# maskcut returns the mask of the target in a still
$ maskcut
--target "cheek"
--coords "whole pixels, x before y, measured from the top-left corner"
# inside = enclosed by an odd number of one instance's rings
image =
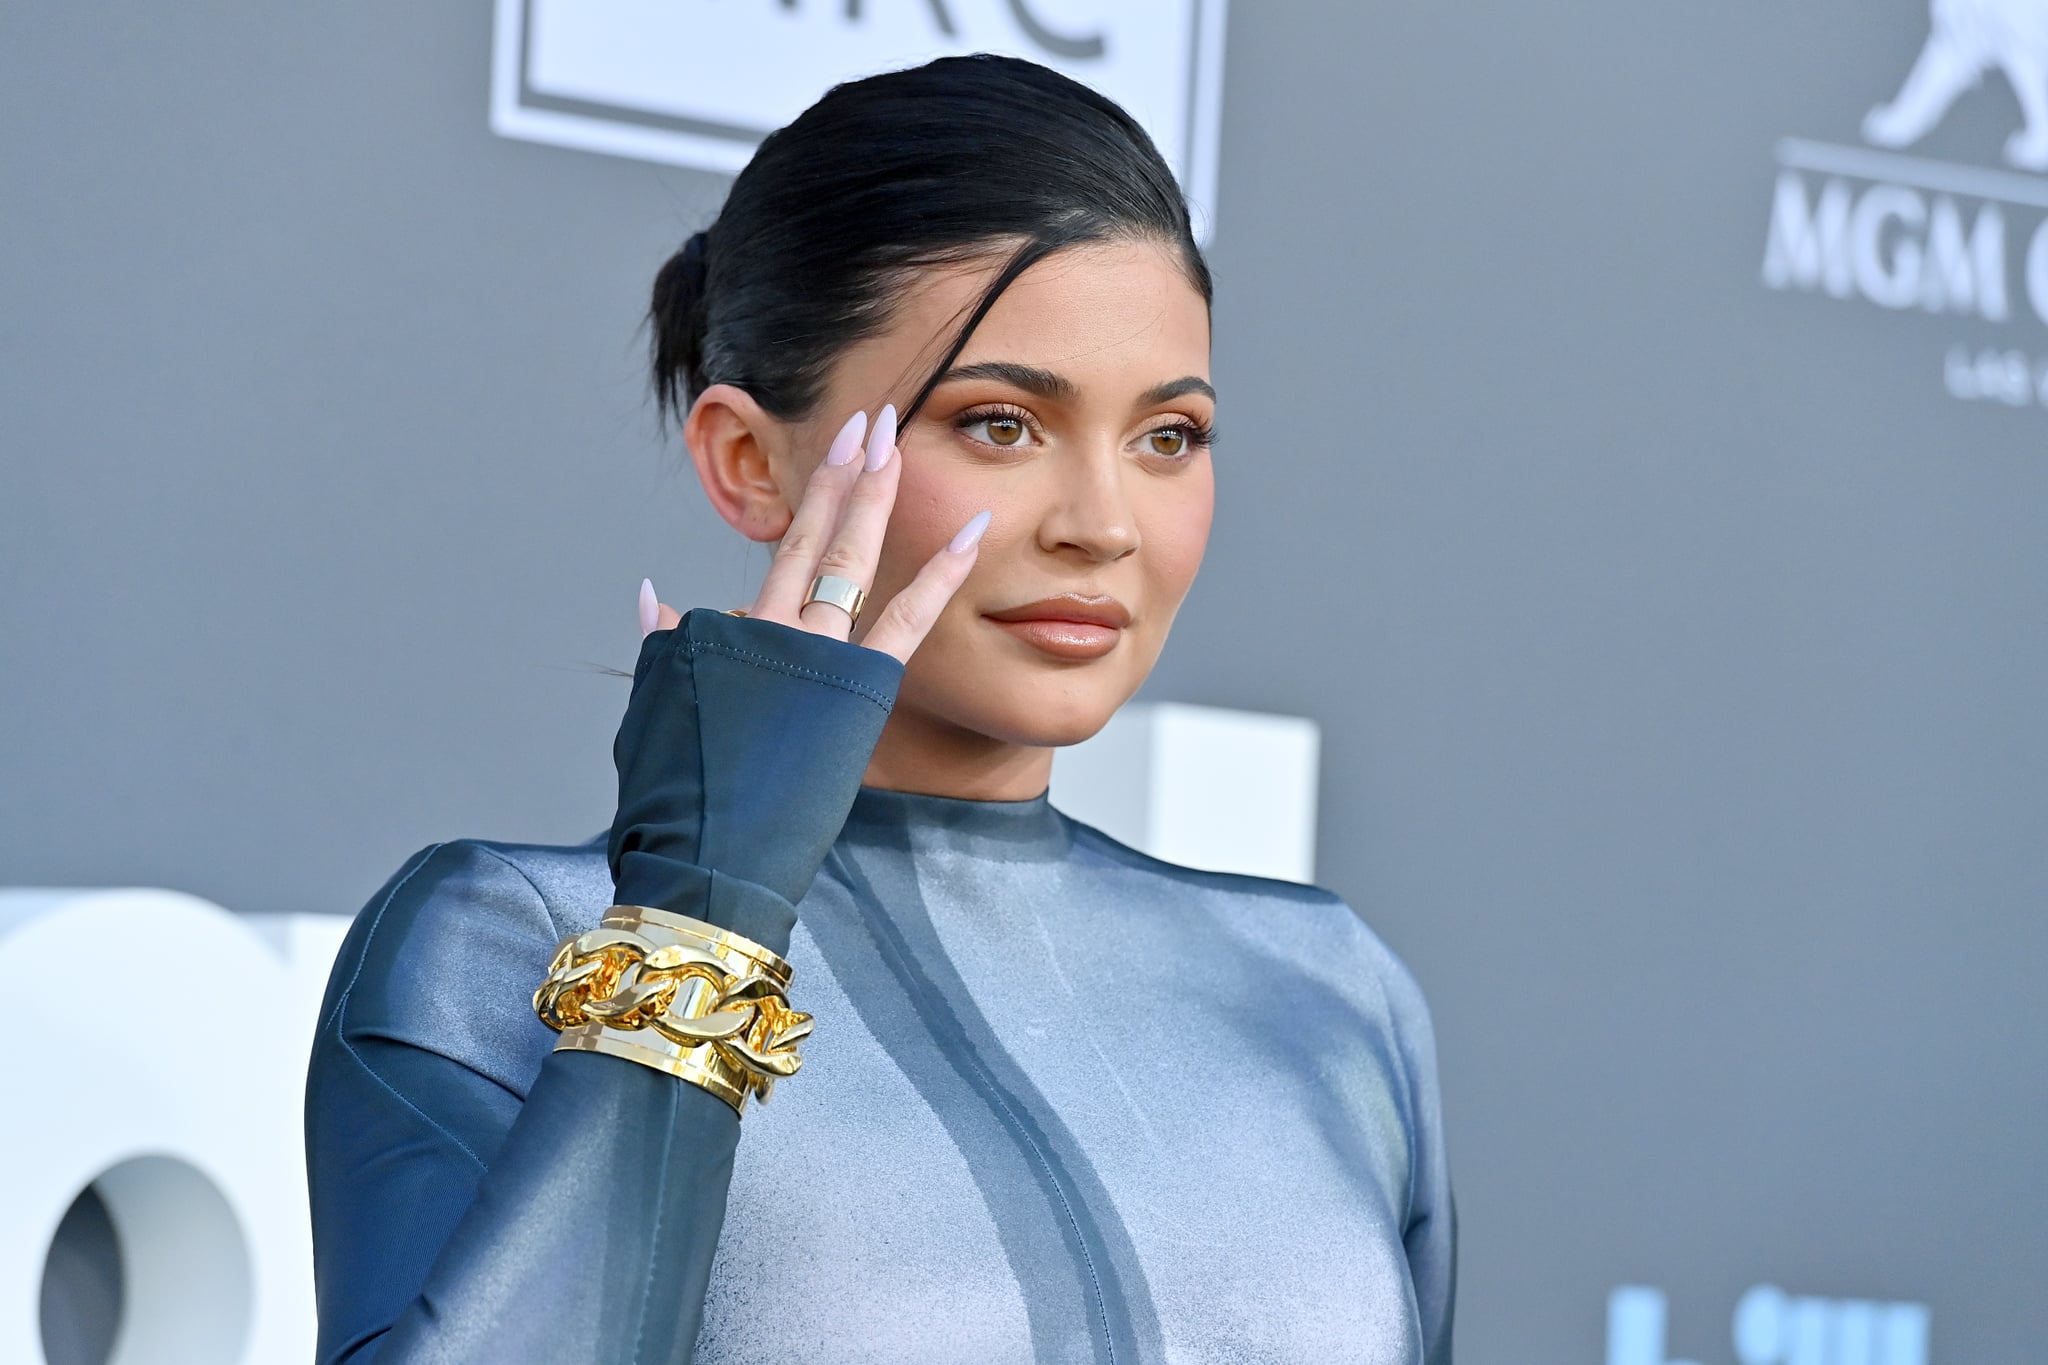
[[[917,452],[904,451],[898,456],[903,462],[877,577],[878,583],[899,586],[906,582],[986,505],[986,492],[938,459],[920,458]]]
[[[1205,462],[1201,469],[1191,470],[1169,484],[1161,485],[1145,517],[1142,556],[1148,564],[1148,574],[1157,589],[1177,601],[1187,591],[1205,553],[1214,512],[1214,485],[1212,472]]]

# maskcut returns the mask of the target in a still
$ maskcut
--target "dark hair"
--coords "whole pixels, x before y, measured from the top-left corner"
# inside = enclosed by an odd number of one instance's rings
[[[736,178],[715,224],[691,237],[656,275],[650,312],[653,384],[662,412],[679,420],[695,396],[712,383],[735,383],[778,418],[800,419],[817,403],[830,365],[843,348],[887,325],[896,287],[917,268],[974,260],[1014,242],[1009,258],[901,417],[907,425],[1002,291],[1030,265],[1065,246],[1112,239],[1157,239],[1179,250],[1188,278],[1209,302],[1212,280],[1192,233],[1187,204],[1167,165],[1142,127],[1114,101],[1071,79],[1024,59],[976,53],[836,85],[788,126],[770,134]]]

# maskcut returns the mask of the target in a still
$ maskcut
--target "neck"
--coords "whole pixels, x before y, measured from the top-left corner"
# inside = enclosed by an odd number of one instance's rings
[[[1029,746],[996,739],[901,707],[888,720],[862,781],[866,786],[918,794],[991,801],[1030,800],[1047,791],[1054,751],[1048,747]]]

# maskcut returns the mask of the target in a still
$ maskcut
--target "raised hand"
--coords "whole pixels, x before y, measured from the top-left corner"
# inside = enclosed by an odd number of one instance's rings
[[[888,404],[868,432],[866,413],[856,413],[844,424],[811,477],[747,615],[842,640],[851,639],[856,622],[848,611],[826,600],[805,601],[813,582],[822,575],[849,581],[863,592],[872,584],[899,479],[895,409]],[[860,643],[906,663],[974,564],[990,515],[985,511],[969,521],[947,546],[932,556],[907,585],[875,614]],[[677,625],[681,613],[658,600],[650,581],[642,581],[639,608],[642,635]]]

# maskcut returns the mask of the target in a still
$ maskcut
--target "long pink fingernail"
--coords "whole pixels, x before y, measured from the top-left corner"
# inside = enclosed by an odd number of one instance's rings
[[[865,471],[875,471],[881,469],[887,462],[893,450],[897,432],[896,411],[892,404],[886,404],[879,415],[869,436],[866,450]]]
[[[975,546],[983,536],[991,521],[991,511],[983,511],[977,515],[959,531],[947,547],[952,553],[962,553]]]
[[[859,411],[849,418],[835,437],[826,455],[826,464],[840,466],[852,461],[861,449],[861,440],[866,428],[867,418],[865,411]]]
[[[640,627],[643,638],[655,630],[659,622],[658,597],[650,579],[643,579],[639,594],[638,609]]]

